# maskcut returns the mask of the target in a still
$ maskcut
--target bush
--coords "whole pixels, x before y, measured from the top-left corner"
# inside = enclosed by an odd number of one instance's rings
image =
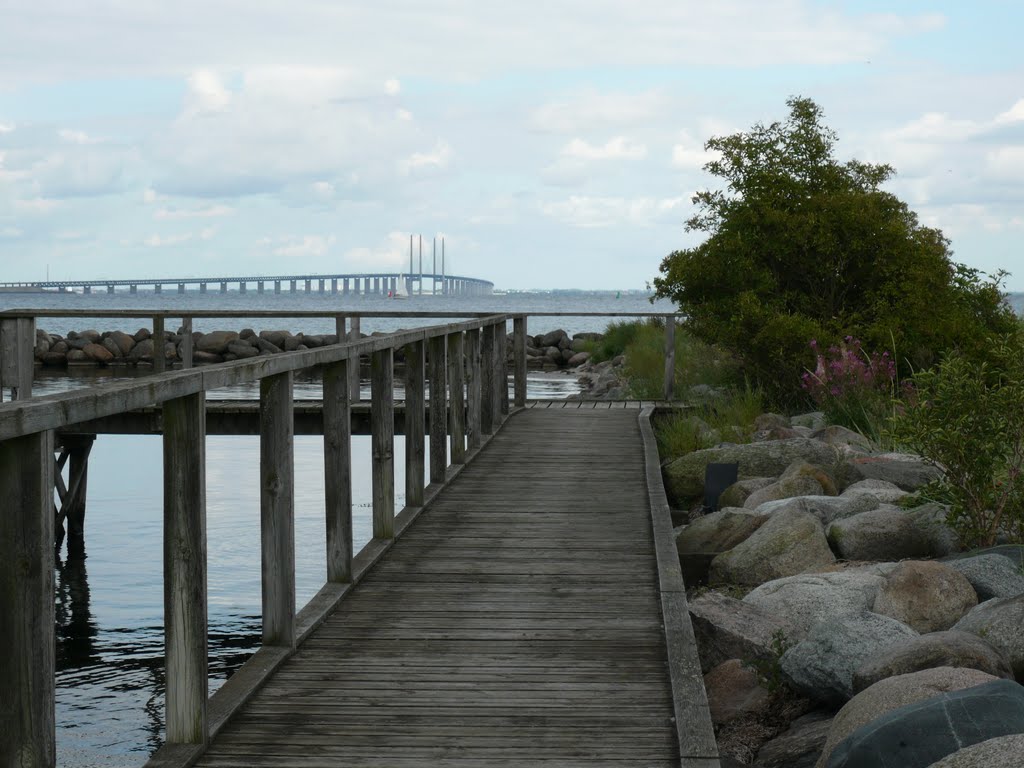
[[[898,442],[921,455],[944,471],[944,478],[928,490],[933,497],[951,504],[949,523],[968,547],[993,545],[1002,533],[1019,542],[1024,534],[1024,348],[1017,336],[1011,335],[988,341],[987,360],[979,365],[962,353],[949,354],[937,368],[914,376],[915,400],[893,420],[892,435]]]
[[[654,427],[662,462],[697,450],[710,447],[719,442],[747,443],[751,441],[754,431],[754,421],[763,411],[763,398],[760,392],[748,386],[740,389],[732,389],[720,396],[684,411],[678,411],[659,420]]]
[[[800,394],[792,384],[814,362],[805,342],[813,337],[828,347],[850,333],[876,349],[893,344],[908,360],[907,370],[932,365],[943,352],[958,348],[976,356],[984,353],[978,340],[1014,329],[1017,323],[1001,292],[1001,273],[990,279],[951,260],[950,244],[939,230],[922,226],[906,204],[880,187],[895,173],[890,166],[838,160],[833,152],[837,134],[822,124],[822,109],[808,98],[790,98],[787,121],[755,126],[748,132],[710,139],[705,147],[720,154],[704,168],[724,183],[724,188],[701,191],[693,199],[698,211],[687,221],[686,229],[708,234],[704,243],[667,255],[654,282],[657,296],[671,298],[687,314],[686,327],[699,340],[720,344],[741,359],[745,371],[779,406],[793,405]]]

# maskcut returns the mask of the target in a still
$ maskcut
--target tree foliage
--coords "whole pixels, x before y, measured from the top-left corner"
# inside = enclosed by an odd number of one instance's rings
[[[755,125],[750,131],[710,139],[704,147],[718,154],[704,168],[724,185],[695,194],[696,213],[686,222],[687,230],[707,233],[707,239],[698,246],[673,252],[664,259],[654,283],[657,295],[673,299],[687,316],[688,329],[700,339],[725,346],[740,357],[748,374],[780,401],[796,392],[800,374],[815,361],[808,343],[813,339],[826,346],[849,334],[861,338],[868,349],[891,349],[916,368],[930,365],[948,348],[978,349],[985,334],[1010,331],[1016,324],[1000,290],[1001,274],[991,279],[952,260],[948,241],[938,229],[923,226],[904,202],[880,187],[895,174],[891,166],[835,159],[836,133],[822,124],[823,110],[811,99],[794,97],[786,101],[790,111],[786,121]]]

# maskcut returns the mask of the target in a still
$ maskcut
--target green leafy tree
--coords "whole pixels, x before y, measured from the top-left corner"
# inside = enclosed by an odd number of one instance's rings
[[[810,99],[794,97],[787,101],[790,111],[786,121],[755,125],[750,131],[711,139],[704,146],[718,154],[704,169],[723,182],[721,188],[701,191],[692,199],[698,210],[685,224],[688,231],[706,232],[708,238],[698,246],[673,252],[664,259],[654,283],[657,296],[673,299],[687,316],[687,328],[703,341],[720,344],[738,355],[746,372],[777,402],[797,397],[799,376],[814,360],[808,343],[814,338],[824,347],[849,334],[861,339],[867,349],[895,349],[899,357],[917,368],[932,364],[942,351],[955,347],[978,350],[984,335],[1009,331],[1016,324],[999,288],[1002,274],[988,281],[980,273],[952,261],[948,241],[939,230],[923,226],[906,204],[880,186],[895,173],[891,166],[835,159],[836,134],[822,123],[822,109]]]

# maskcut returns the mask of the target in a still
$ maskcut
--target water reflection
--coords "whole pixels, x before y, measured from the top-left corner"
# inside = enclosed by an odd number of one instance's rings
[[[56,559],[56,586],[55,605],[56,627],[56,668],[58,673],[73,667],[84,667],[100,663],[101,659],[95,647],[98,628],[90,610],[90,599],[84,542],[74,537],[68,541],[67,556],[63,561],[58,555]]]

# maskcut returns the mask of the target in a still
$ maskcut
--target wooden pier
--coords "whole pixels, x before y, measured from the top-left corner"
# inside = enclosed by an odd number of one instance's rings
[[[21,371],[19,399],[0,407],[0,615],[7,617],[0,635],[0,765],[54,767],[53,563],[55,436],[74,425],[160,405],[163,445],[166,681],[166,742],[147,765],[166,766],[670,766],[713,768],[718,760],[650,423],[652,407],[551,407],[525,401],[525,316],[495,315],[325,347],[168,373],[81,391],[31,399]],[[211,698],[207,694],[205,479],[206,391],[232,384],[259,380],[263,645]],[[293,372],[312,367],[322,368],[327,572],[322,590],[300,611],[295,604],[294,563]],[[373,540],[353,554],[350,449],[352,364],[360,356],[371,357]],[[406,506],[396,515],[394,507],[394,350],[405,352]],[[513,323],[513,397],[509,398],[505,366],[506,323]]]

